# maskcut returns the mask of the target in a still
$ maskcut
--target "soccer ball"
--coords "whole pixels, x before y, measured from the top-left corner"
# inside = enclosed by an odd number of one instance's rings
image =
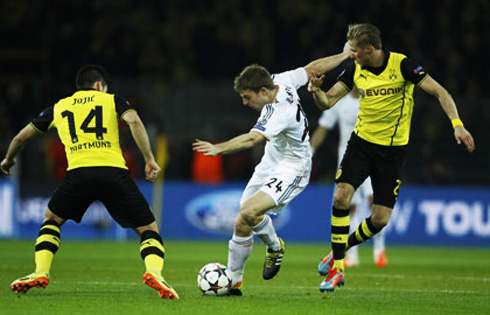
[[[227,267],[219,263],[209,263],[202,267],[198,274],[197,281],[198,287],[203,295],[214,296],[219,296],[226,295],[230,289],[232,284],[231,276],[230,272]]]

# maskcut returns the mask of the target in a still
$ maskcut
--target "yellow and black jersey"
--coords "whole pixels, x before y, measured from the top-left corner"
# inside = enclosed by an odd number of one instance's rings
[[[339,76],[339,80],[349,90],[356,86],[360,95],[360,108],[354,132],[362,139],[375,144],[387,146],[403,146],[408,144],[409,140],[410,127],[414,104],[413,95],[414,86],[419,84],[428,76],[423,67],[412,61],[402,54],[385,50],[385,58],[382,66],[376,68],[370,67],[362,67],[356,62],[349,63],[344,72]]]
[[[57,128],[58,136],[64,145],[68,163],[68,170],[83,167],[109,166],[127,169],[126,163],[122,154],[119,142],[118,120],[126,111],[133,110],[125,99],[119,96],[90,89],[78,90],[71,96],[60,100],[54,105],[46,109],[30,123],[38,131],[42,133],[47,131],[53,127]]]

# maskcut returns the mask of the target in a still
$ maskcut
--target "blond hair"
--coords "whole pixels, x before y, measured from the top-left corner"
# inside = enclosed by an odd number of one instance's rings
[[[365,23],[360,24],[351,24],[348,26],[347,37],[348,40],[356,41],[357,46],[361,47],[365,47],[367,44],[371,44],[375,49],[381,49],[382,47],[381,33],[379,29],[375,26],[371,24]]]

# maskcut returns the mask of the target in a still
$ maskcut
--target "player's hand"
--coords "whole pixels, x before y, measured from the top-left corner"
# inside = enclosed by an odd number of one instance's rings
[[[353,55],[352,54],[351,47],[348,41],[344,44],[343,52],[341,53],[346,54],[350,57],[348,58],[352,58]]]
[[[462,141],[466,147],[466,148],[471,154],[475,149],[475,145],[474,140],[471,134],[462,126],[457,126],[454,131],[454,135],[458,145],[460,145]]]
[[[309,79],[308,90],[310,92],[315,92],[320,89],[321,85],[322,85],[325,78],[325,76],[323,75],[319,76],[321,77],[313,76]]]
[[[216,147],[216,146],[208,142],[197,139],[196,139],[194,143],[192,144],[194,152],[195,151],[204,153],[204,155],[209,156],[214,156],[220,153],[218,151]]]
[[[161,169],[158,165],[155,160],[148,160],[145,165],[145,175],[146,175],[145,179],[151,182],[155,181],[155,180],[158,176],[159,172],[160,174]]]
[[[1,172],[7,175],[10,175],[10,169],[14,166],[16,162],[15,159],[10,161],[6,159],[2,160],[2,161],[0,165]]]

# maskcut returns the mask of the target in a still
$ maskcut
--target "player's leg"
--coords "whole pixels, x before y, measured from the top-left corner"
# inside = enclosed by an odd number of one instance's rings
[[[90,185],[84,185],[83,178],[80,174],[80,169],[76,169],[67,172],[65,178],[62,183],[58,186],[48,204],[42,226],[40,227],[35,249],[35,258],[36,268],[34,273],[25,277],[14,281],[11,285],[11,289],[17,293],[24,293],[32,287],[46,287],[49,283],[49,274],[54,256],[59,247],[61,238],[60,228],[69,218],[79,223],[87,208],[93,200],[88,197]]]
[[[333,291],[337,286],[341,286],[345,283],[344,276],[344,265],[345,249],[350,226],[350,219],[349,215],[350,203],[355,190],[353,186],[349,184],[341,182],[336,185],[334,196],[334,204],[332,208],[331,225],[331,235],[332,253],[322,260],[317,268],[320,273],[323,266],[327,269],[327,276],[321,283],[319,287],[320,291]]]
[[[143,282],[150,287],[158,291],[161,298],[168,299],[179,299],[177,292],[167,283],[162,275],[164,265],[165,253],[164,243],[157,226],[154,216],[148,203],[136,184],[131,178],[128,170],[117,168],[106,167],[108,168],[100,168],[96,174],[99,185],[98,190],[98,197],[106,207],[113,219],[121,226],[125,228],[132,228],[140,237],[140,255],[145,265],[145,272],[143,275]]]
[[[229,294],[241,296],[242,294],[241,289],[246,261],[252,252],[253,246],[253,232],[251,228],[243,219],[239,213],[235,218],[234,229],[234,233],[228,243],[228,257],[227,266],[231,274],[232,280],[232,288]],[[245,202],[255,193],[258,191],[263,183],[262,177],[256,172],[255,172],[249,181],[242,195],[240,203],[240,209]]]
[[[40,287],[44,288],[50,283],[49,276],[51,266],[54,256],[58,249],[60,244],[60,227],[67,221],[56,215],[47,208],[44,220],[39,230],[38,236],[36,240],[35,251],[35,272],[12,282],[10,286],[13,291],[17,293],[26,293],[31,287]]]
[[[252,252],[253,246],[253,234],[251,229],[243,220],[239,214],[235,219],[234,232],[232,238],[228,243],[229,249],[227,266],[231,274],[232,282],[232,288],[230,291],[230,295],[242,295],[241,288],[243,281],[243,277],[246,261]]]
[[[268,206],[274,205],[268,209],[271,213],[279,213],[282,209],[305,189],[309,181],[310,170],[308,169],[301,172],[290,172],[290,170],[283,169],[272,175],[267,178],[264,185],[259,189],[264,195],[258,195],[266,201]],[[277,236],[271,220],[269,216],[265,215],[263,219],[260,223],[253,227],[254,233],[267,245],[266,256],[263,271],[263,279],[267,280],[271,279],[279,272],[285,251],[285,244],[283,240]]]
[[[284,251],[282,247],[283,243],[277,236],[272,221],[269,216],[264,213],[275,206],[274,200],[267,194],[261,191],[257,191],[242,203],[240,208],[240,212],[235,221],[235,229],[233,237],[229,244],[228,266],[232,274],[234,287],[239,287],[243,279],[243,273],[245,262],[252,250],[254,232],[267,246],[266,263],[264,267],[267,271],[263,276],[267,279],[271,278],[278,272]],[[272,265],[268,266],[269,261]],[[271,277],[270,273],[274,273]]]
[[[162,275],[163,267],[164,269],[165,250],[163,241],[159,233],[156,222],[153,222],[148,225],[133,228],[139,236],[140,234],[140,255],[144,262],[146,270],[143,276],[144,283],[157,290],[162,298],[169,299],[178,299],[179,297],[177,293],[165,280]]]
[[[347,183],[340,182],[336,186],[334,197],[334,202],[332,210],[331,225],[331,238],[334,263],[333,268],[337,269],[338,271],[343,272],[344,268],[344,264],[345,250],[350,227],[350,220],[349,211],[352,197],[355,191],[353,186]]]
[[[266,247],[266,257],[263,270],[263,278],[266,280],[272,279],[278,272],[280,268],[285,249],[285,244],[277,235],[270,216],[265,214],[269,210],[275,207],[276,204],[270,195],[262,191],[258,191],[242,204],[240,212],[240,217],[251,229],[255,235],[265,243]]]
[[[323,259],[318,266],[318,270],[320,274],[327,274],[327,276],[320,285],[320,291],[333,291],[336,286],[344,284],[344,260],[350,225],[349,211],[353,195],[355,191],[364,181],[369,176],[371,159],[368,150],[365,149],[366,142],[353,133],[350,139],[340,167],[337,172],[335,181],[336,185],[332,209],[331,226],[331,235],[332,253]]]
[[[349,236],[346,250],[352,247],[365,242],[372,238],[381,231],[383,227],[387,225],[388,222],[391,215],[392,209],[388,207],[374,204],[372,208],[372,215],[364,220],[357,228],[356,231]]]
[[[374,165],[372,173],[370,175],[372,183],[373,193],[373,198],[372,215],[362,222],[354,233],[349,236],[347,249],[364,242],[372,238],[382,230],[388,223],[394,206],[398,197],[398,193],[401,183],[400,177],[406,158],[407,148],[391,148],[373,147],[372,151],[375,157],[373,160]]]
[[[329,271],[329,270],[333,268],[334,258],[333,251],[330,251],[328,255],[323,258],[320,262],[316,270],[320,273],[319,274],[324,276],[328,275]],[[351,205],[349,209],[349,213],[350,217],[349,222],[349,234],[353,226],[352,218],[356,211],[356,205]],[[355,199],[358,194],[359,193],[355,192],[352,197],[350,203],[354,204],[355,200]],[[332,224],[331,228],[332,230],[333,224],[333,222],[339,220],[333,220],[333,216],[332,219]],[[334,200],[335,198],[335,191],[337,190],[334,190]],[[332,208],[332,217],[334,212]],[[337,209],[334,213],[338,213]],[[343,214],[346,212],[340,212]],[[345,255],[349,255],[349,251],[348,253]],[[339,259],[340,259],[338,255],[337,257]],[[332,231],[331,230],[332,235],[333,235]],[[344,261],[344,265],[345,267],[345,263]]]

